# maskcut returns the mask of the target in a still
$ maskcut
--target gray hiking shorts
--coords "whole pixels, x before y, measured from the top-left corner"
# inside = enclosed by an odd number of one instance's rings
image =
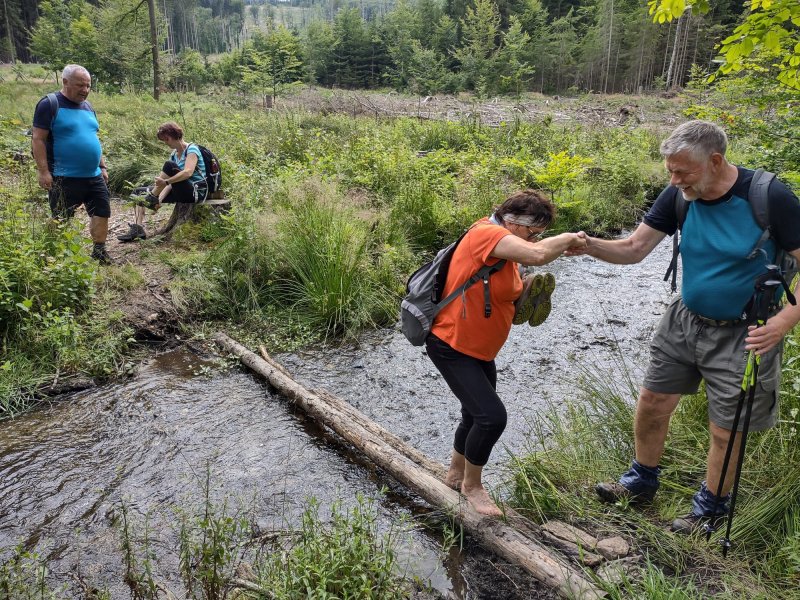
[[[740,393],[748,352],[744,350],[747,326],[743,324],[732,326],[713,326],[705,323],[689,310],[678,296],[669,306],[658,327],[651,344],[651,360],[642,387],[657,393],[674,394],[695,394],[701,381],[705,379],[709,421],[722,428],[731,430]],[[777,418],[783,346],[783,342],[761,357],[758,374],[750,430],[756,431],[767,429],[775,425]],[[742,430],[745,415],[744,409],[737,429]]]

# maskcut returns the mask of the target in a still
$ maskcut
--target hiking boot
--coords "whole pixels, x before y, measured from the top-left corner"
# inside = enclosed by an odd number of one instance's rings
[[[159,198],[152,193],[151,188],[145,187],[138,187],[133,190],[130,197],[133,202],[138,205],[144,206],[155,211],[159,204]]]
[[[113,260],[107,251],[104,245],[101,246],[95,245],[91,254],[91,258],[98,261],[99,264],[104,265],[109,265],[113,264]]]
[[[708,489],[705,481],[703,481],[700,488],[694,495],[692,501],[692,510],[688,515],[675,519],[670,529],[675,533],[690,534],[699,529],[705,531],[707,526],[713,531],[724,521],[729,511],[728,503],[730,498],[730,493],[724,497],[718,497]]]
[[[117,239],[121,242],[125,243],[134,241],[138,239],[146,239],[146,234],[143,226],[135,224],[129,224],[129,228],[128,232],[122,234],[117,236]]]
[[[637,493],[632,492],[630,489],[617,482],[601,482],[595,485],[595,490],[600,499],[605,502],[614,503],[626,500],[632,504],[645,504],[653,501],[657,488],[652,490],[647,490]]]
[[[542,277],[541,290],[533,300],[533,311],[528,321],[529,325],[533,327],[541,325],[548,317],[552,309],[551,297],[555,287],[555,276],[551,273],[545,273],[540,276]]]
[[[654,498],[659,486],[658,477],[660,473],[660,467],[647,467],[634,460],[630,469],[621,476],[618,482],[602,482],[595,485],[595,490],[602,501],[613,503],[626,500],[633,504],[642,504],[651,502]]]
[[[529,274],[524,277],[523,284],[523,290],[520,296],[515,302],[515,314],[512,320],[513,324],[518,325],[522,324],[530,319],[535,309],[534,302],[535,298],[541,293],[544,281],[542,276],[538,274],[533,275]]]
[[[682,517],[676,518],[673,522],[670,528],[672,532],[685,535],[690,535],[698,531],[704,532],[715,531],[724,523],[727,515],[723,514],[714,516],[700,515],[690,513]]]

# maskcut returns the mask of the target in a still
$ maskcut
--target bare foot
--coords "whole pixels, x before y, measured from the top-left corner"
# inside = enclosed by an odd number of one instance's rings
[[[461,492],[467,499],[475,510],[480,514],[497,517],[502,516],[502,512],[492,499],[484,488],[482,486],[469,489],[462,488]]]
[[[454,473],[448,472],[446,476],[443,481],[446,485],[456,491],[460,491],[463,478],[463,473]]]

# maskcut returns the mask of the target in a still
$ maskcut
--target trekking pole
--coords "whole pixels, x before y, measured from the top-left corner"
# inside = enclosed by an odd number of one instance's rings
[[[744,458],[760,363],[760,356],[753,350],[749,350],[739,397],[730,436],[728,442],[716,494],[712,520],[717,513],[727,472],[729,465],[745,399],[748,398],[733,486],[725,536],[720,542],[723,548],[723,556],[727,557],[728,550],[731,546],[730,537]],[[774,265],[767,265],[767,273],[757,278],[753,295],[745,308],[744,314],[748,323],[755,321],[756,327],[764,326],[775,303],[776,291],[782,285],[786,292],[788,301],[794,305],[796,301],[778,267]],[[707,542],[715,529],[714,522],[710,520],[705,526]]]

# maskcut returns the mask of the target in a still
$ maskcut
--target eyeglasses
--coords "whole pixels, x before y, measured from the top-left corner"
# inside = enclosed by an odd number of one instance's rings
[[[544,228],[540,228],[531,226],[527,226],[528,235],[526,237],[526,241],[532,241],[540,238],[547,230]]]

